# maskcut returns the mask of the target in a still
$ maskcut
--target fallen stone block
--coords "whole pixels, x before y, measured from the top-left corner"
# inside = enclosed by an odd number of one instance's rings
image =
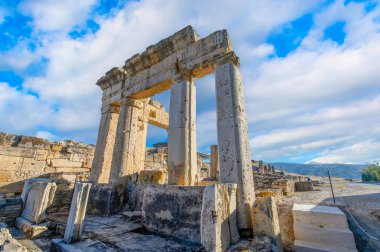
[[[48,228],[49,224],[48,222],[39,224],[34,224],[30,221],[22,217],[17,217],[16,220],[15,224],[18,229],[22,230],[26,237],[30,239],[37,238],[48,234],[49,230]]]

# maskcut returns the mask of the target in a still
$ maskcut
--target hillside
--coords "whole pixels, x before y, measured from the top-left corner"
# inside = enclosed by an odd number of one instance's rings
[[[332,176],[350,179],[361,179],[361,169],[366,166],[364,165],[338,164],[326,164],[314,163],[306,164],[286,163],[278,162],[272,164],[279,170],[283,166],[286,172],[296,173],[306,175],[327,176],[327,170],[330,169]]]

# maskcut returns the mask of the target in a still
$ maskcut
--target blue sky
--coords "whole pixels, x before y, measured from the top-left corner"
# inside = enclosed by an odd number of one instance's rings
[[[152,1],[46,0],[9,0],[0,2],[0,131],[48,138],[52,140],[72,139],[95,144],[100,117],[101,89],[94,84],[106,71],[115,66],[122,66],[127,58],[190,24],[203,37],[219,29],[227,29],[232,39],[234,49],[241,59],[240,71],[243,77],[248,118],[252,158],[268,161],[309,162],[367,163],[380,158],[380,38],[380,2],[373,0],[364,1],[270,0],[207,1],[156,0]],[[197,80],[197,143],[199,151],[208,152],[210,144],[216,143],[216,129],[214,75]],[[151,125],[148,129],[148,145],[166,139],[166,132]],[[153,97],[169,108],[169,91]]]

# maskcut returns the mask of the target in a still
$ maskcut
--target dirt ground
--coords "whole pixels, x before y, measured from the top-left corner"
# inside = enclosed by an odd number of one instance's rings
[[[380,241],[369,238],[358,226],[353,219],[354,218],[367,233],[379,239],[380,235],[380,183],[364,183],[357,181],[352,182],[339,178],[333,178],[332,182],[337,205],[345,212],[348,217],[349,227],[353,231],[357,245],[359,251],[380,251]],[[283,199],[284,203],[316,204],[329,205],[334,205],[332,194],[328,178],[326,177],[311,177],[311,179],[319,179],[322,183],[318,185],[314,186],[314,191],[308,192],[298,192],[294,195]],[[350,211],[353,217],[352,219],[348,212]],[[347,209],[343,206],[346,205]]]

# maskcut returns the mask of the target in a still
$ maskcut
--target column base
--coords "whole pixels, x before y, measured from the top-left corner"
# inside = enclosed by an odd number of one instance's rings
[[[122,185],[109,185],[99,184],[97,185],[93,185],[91,189],[89,198],[88,207],[88,212],[91,213],[100,215],[104,216],[108,216],[116,213],[122,210],[123,206],[125,202],[125,190]]]

